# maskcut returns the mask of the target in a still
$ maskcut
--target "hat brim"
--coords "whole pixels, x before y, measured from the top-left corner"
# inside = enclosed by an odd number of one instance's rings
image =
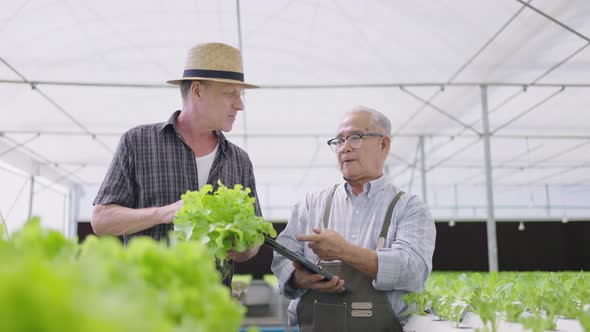
[[[252,89],[259,88],[259,86],[252,84],[236,80],[228,79],[217,78],[203,77],[185,77],[176,80],[172,80],[166,81],[166,83],[174,85],[180,85],[182,81],[186,81],[203,80],[220,82],[227,83],[241,84],[242,85],[247,89]]]

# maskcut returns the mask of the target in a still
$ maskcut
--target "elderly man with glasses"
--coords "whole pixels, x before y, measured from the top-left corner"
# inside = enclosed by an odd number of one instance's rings
[[[311,273],[300,264],[294,263],[275,252],[271,270],[277,275],[282,294],[292,300],[289,306],[289,325],[299,325],[302,332],[313,331],[402,331],[402,325],[408,320],[408,307],[401,297],[408,292],[421,291],[431,271],[436,232],[429,210],[420,198],[413,194],[405,193],[384,174],[384,167],[391,145],[391,123],[381,112],[364,107],[357,107],[344,116],[337,130],[337,136],[326,143],[335,151],[344,182],[319,192],[308,194],[304,200],[296,205],[285,229],[277,239],[279,243],[309,259],[334,276],[330,281],[325,280],[323,275]],[[351,290],[345,290],[344,284]]]

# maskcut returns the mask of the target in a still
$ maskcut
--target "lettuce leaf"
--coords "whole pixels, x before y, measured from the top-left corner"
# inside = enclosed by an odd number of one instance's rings
[[[174,231],[171,238],[182,241],[199,241],[207,246],[211,250],[222,265],[227,258],[227,250],[241,252],[263,244],[265,234],[276,238],[276,232],[271,223],[267,222],[261,217],[256,216],[254,208],[255,198],[250,196],[250,188],[243,189],[242,185],[236,184],[232,190],[218,181],[218,188],[214,193],[211,184],[206,185],[199,191],[190,191],[182,196],[184,205],[177,213],[174,220]]]

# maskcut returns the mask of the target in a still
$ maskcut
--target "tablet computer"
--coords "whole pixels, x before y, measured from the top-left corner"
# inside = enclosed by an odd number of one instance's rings
[[[324,280],[328,281],[332,279],[333,275],[326,271],[325,271],[319,266],[313,263],[300,254],[293,251],[281,245],[274,240],[267,236],[265,236],[265,240],[264,244],[271,248],[273,250],[292,261],[300,263],[302,265],[312,273],[320,274],[324,276]],[[351,292],[350,288],[345,284],[344,287],[346,291]]]

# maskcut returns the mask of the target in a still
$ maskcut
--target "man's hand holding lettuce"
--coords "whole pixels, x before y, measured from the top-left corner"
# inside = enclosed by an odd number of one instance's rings
[[[238,261],[244,261],[253,256],[264,242],[264,235],[276,236],[276,232],[271,223],[265,222],[263,218],[255,215],[254,206],[255,198],[249,196],[250,188],[243,189],[242,185],[236,185],[231,190],[218,181],[219,187],[214,193],[211,185],[206,185],[199,191],[188,192],[181,197],[185,205],[178,211],[174,220],[174,238],[181,241],[196,240],[205,244],[214,254],[222,266],[225,260],[229,258]]]

